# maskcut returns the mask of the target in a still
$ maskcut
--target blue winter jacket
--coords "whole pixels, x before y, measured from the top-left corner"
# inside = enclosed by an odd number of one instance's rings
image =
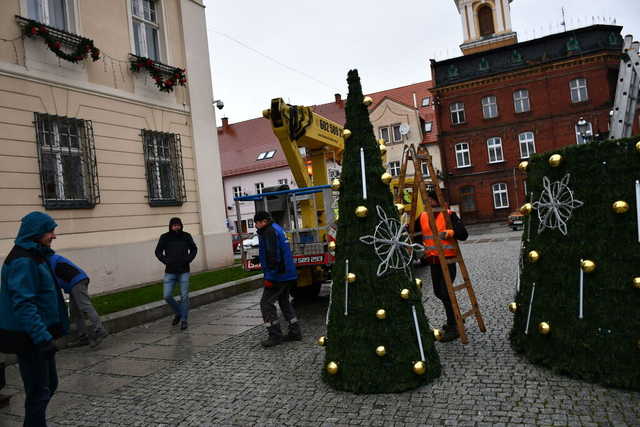
[[[54,275],[54,277],[60,287],[67,293],[71,293],[72,288],[81,280],[88,279],[88,275],[83,270],[68,259],[58,254],[54,254],[48,258],[49,264]]]
[[[13,248],[4,261],[0,274],[0,352],[9,353],[21,353],[33,350],[33,345],[41,344],[68,333],[69,321],[61,290],[57,286],[46,258],[54,253],[51,249],[38,243],[34,240],[58,226],[49,215],[39,212],[32,212],[24,217]]]
[[[279,282],[297,280],[297,271],[293,259],[289,242],[282,228],[277,223],[271,223],[258,231],[259,241],[259,259],[264,275],[264,279],[273,282]]]

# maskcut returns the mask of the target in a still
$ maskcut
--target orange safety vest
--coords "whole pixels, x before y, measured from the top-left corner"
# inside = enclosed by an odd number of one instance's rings
[[[430,225],[427,213],[423,212],[420,217],[420,222],[423,240],[423,244],[425,248],[425,257],[438,257],[438,251]],[[454,238],[445,240],[441,239],[441,243],[444,250],[445,257],[455,257],[457,254],[454,243]],[[444,215],[440,211],[435,219],[437,232],[445,231],[447,229]],[[450,210],[448,212],[450,216],[453,211]]]

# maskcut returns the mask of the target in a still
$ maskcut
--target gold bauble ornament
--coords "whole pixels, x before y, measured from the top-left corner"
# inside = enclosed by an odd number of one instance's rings
[[[410,297],[410,293],[409,289],[405,289],[407,288],[403,289],[402,289],[400,293],[401,298],[406,299],[408,299]]]
[[[362,218],[366,217],[368,213],[368,211],[367,207],[363,206],[358,206],[355,211],[355,213],[357,217]]]
[[[337,363],[332,361],[333,362],[329,362],[326,367],[327,372],[331,375],[333,375],[337,374],[338,370],[338,365]]]
[[[380,145],[385,145],[386,143],[386,141],[382,138],[378,139],[379,146]]]
[[[363,99],[363,104],[368,107],[369,106],[373,103],[373,99],[369,96],[365,96]]]
[[[629,209],[629,206],[627,202],[619,200],[613,203],[612,208],[615,213],[620,214],[626,213]]]
[[[331,185],[332,190],[337,191],[339,190],[341,185],[341,181],[337,178],[336,178],[332,180]]]
[[[386,172],[381,175],[381,179],[384,184],[389,184],[393,178],[392,175]]]
[[[538,326],[538,332],[539,330],[540,334],[545,335],[549,334],[551,329],[549,323],[545,322],[541,322]]]
[[[336,244],[335,241],[330,241],[328,244],[328,250],[331,252],[335,252],[336,248]]]
[[[356,275],[353,273],[348,273],[347,277],[347,281],[350,283],[352,283],[356,281]]]
[[[325,346],[326,344],[326,337],[324,336],[322,336],[318,338],[317,343],[320,346]]]
[[[529,164],[528,161],[521,161],[518,166],[519,170],[523,171],[524,173],[527,169]]]
[[[520,212],[524,215],[526,215],[530,214],[533,209],[533,205],[530,203],[526,203],[520,208]]]
[[[550,156],[548,162],[551,167],[557,167],[561,164],[562,160],[562,156],[559,154],[555,154]]]
[[[518,306],[516,302],[513,302],[509,304],[508,307],[510,311],[510,312],[515,313],[517,310]]]
[[[426,371],[426,367],[424,363],[425,362],[419,361],[414,363],[413,368],[414,373],[418,375],[423,375]]]
[[[405,206],[404,205],[400,203],[396,203],[395,206],[397,210],[399,215],[401,215],[403,212],[405,208]]]
[[[442,340],[444,334],[443,333],[440,329],[433,329],[433,333],[434,337],[437,341],[441,341],[441,338]]]
[[[271,115],[271,111],[270,109],[266,109],[262,111],[262,116],[267,119],[270,119]]]
[[[386,350],[385,346],[378,346],[376,349],[376,354],[381,357],[385,355],[386,355]]]
[[[376,312],[376,317],[381,320],[387,319],[386,318],[386,310],[384,309],[378,309]]]
[[[589,260],[582,260],[580,264],[581,269],[586,273],[590,273],[594,271],[596,267],[596,265],[593,261]]]
[[[634,288],[639,289],[640,289],[640,277],[635,277],[633,280],[633,282]]]
[[[537,251],[533,250],[528,253],[528,258],[530,262],[534,263],[538,261],[540,257],[540,255]]]
[[[420,278],[416,278],[415,281],[416,285],[418,288],[422,288],[422,280]]]
[[[352,133],[349,129],[344,129],[342,134],[344,139],[346,140],[349,139]]]
[[[384,145],[379,145],[379,148],[381,155],[385,155],[387,151],[387,147]]]
[[[635,146],[636,150],[640,152],[640,141],[636,143]]]

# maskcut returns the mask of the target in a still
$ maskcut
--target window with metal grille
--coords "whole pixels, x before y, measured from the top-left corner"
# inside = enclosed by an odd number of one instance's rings
[[[496,96],[487,96],[482,98],[481,102],[482,106],[483,116],[485,119],[489,119],[498,117],[498,109],[497,100]]]
[[[43,207],[47,209],[55,209],[92,208],[100,201],[92,121],[35,113],[35,121]]]
[[[475,195],[475,190],[473,186],[465,186],[460,188],[460,194],[461,204],[460,202],[461,211],[466,212],[471,212],[476,210]]]
[[[524,132],[519,134],[519,142],[520,146],[521,158],[528,158],[535,153],[535,141],[533,132]]]
[[[143,143],[148,191],[149,205],[154,206],[171,206],[182,205],[186,200],[186,192],[182,159],[180,135],[148,130],[142,130]]]
[[[492,137],[487,140],[487,146],[489,159],[489,163],[498,163],[504,161],[502,147],[502,143],[501,138],[497,137]]]
[[[575,103],[587,101],[588,99],[587,80],[584,78],[578,78],[570,82],[570,91],[571,99],[572,103]]]
[[[492,184],[492,188],[494,203],[494,208],[498,209],[501,208],[505,208],[509,207],[507,184],[505,183],[498,183],[493,185]]]
[[[514,109],[516,113],[521,113],[530,111],[530,107],[529,94],[528,90],[524,89],[514,91],[513,95],[514,105]]]
[[[135,53],[136,55],[149,58],[155,61],[160,61],[159,28],[158,9],[156,0],[131,0]]]
[[[465,122],[465,118],[464,103],[461,102],[451,103],[450,108],[451,120],[453,124],[461,124]]]
[[[457,167],[460,168],[464,167],[471,166],[470,158],[469,145],[466,143],[459,143],[455,145],[456,160],[457,162]]]
[[[399,176],[400,170],[400,161],[392,161],[388,163],[388,167],[390,175],[394,176]]]

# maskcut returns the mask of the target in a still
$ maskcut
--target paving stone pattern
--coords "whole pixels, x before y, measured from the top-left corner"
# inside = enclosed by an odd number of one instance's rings
[[[506,307],[513,297],[518,243],[515,232],[497,236],[482,236],[487,242],[462,246],[488,330],[484,335],[467,320],[470,343],[464,346],[458,342],[437,344],[444,370],[443,376],[428,386],[402,394],[358,395],[334,391],[320,380],[324,354],[314,340],[325,332],[324,321],[328,298],[326,294],[315,303],[297,306],[305,337],[302,342],[288,343],[265,351],[258,343],[264,336],[258,305],[260,290],[192,310],[189,330],[185,333],[169,326],[169,318],[110,337],[97,351],[79,349],[60,351],[61,385],[50,407],[51,425],[104,425],[125,426],[148,425],[294,425],[298,426],[355,425],[640,425],[640,393],[611,389],[555,375],[547,370],[533,366],[513,352],[507,339],[512,320]],[[442,305],[432,296],[428,268],[420,271],[425,283],[426,310],[433,326],[444,322]],[[19,394],[8,410],[0,411],[0,425],[20,425],[23,399]],[[10,388],[20,390],[20,381],[13,366],[9,373]]]

